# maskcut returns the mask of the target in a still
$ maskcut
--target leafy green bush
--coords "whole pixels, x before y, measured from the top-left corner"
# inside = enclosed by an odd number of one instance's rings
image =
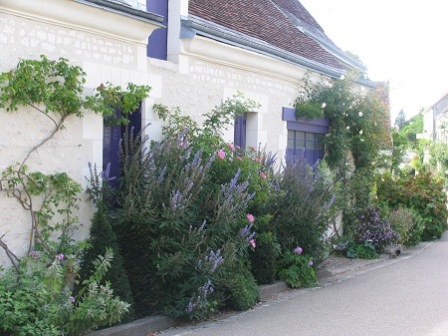
[[[278,274],[281,279],[286,282],[289,286],[293,288],[308,287],[316,286],[318,283],[313,264],[312,258],[302,254],[302,248],[298,246],[292,252],[288,251],[283,256],[278,262]]]
[[[348,258],[374,259],[375,259],[379,257],[379,255],[374,245],[369,241],[365,241],[361,243],[352,243],[354,242],[349,243],[345,252],[345,256]]]
[[[40,335],[83,334],[90,330],[103,326],[111,325],[121,320],[130,305],[114,297],[109,282],[102,286],[100,283],[110,267],[112,252],[108,249],[104,257],[100,256],[94,263],[95,267],[90,277],[84,280],[77,297],[72,297],[70,280],[74,276],[73,272],[77,269],[76,256],[65,256],[59,253],[47,267],[49,257],[44,252],[34,251],[28,256],[20,260],[18,272],[13,266],[0,274],[0,317],[1,323],[0,330],[9,335]]]
[[[422,240],[430,240],[441,237],[442,233],[446,231],[448,227],[447,225],[448,211],[446,206],[447,198],[444,188],[444,184],[443,180],[435,176],[430,172],[421,172],[415,176],[403,173],[397,176],[392,176],[389,174],[383,174],[377,178],[377,194],[379,203],[385,204],[391,209],[402,207],[412,209],[420,216],[424,226],[424,229],[421,235]]]
[[[400,207],[396,209],[391,211],[388,216],[388,221],[393,229],[400,234],[400,242],[407,246],[413,246],[417,244],[421,241],[421,235],[424,229],[424,226],[420,217],[412,210],[404,207]]]
[[[359,216],[368,208],[374,204],[374,170],[370,167],[356,169],[351,175],[347,173],[343,178],[343,187],[341,188],[341,192],[338,196],[339,203],[342,203],[340,207],[343,211],[344,234],[352,238],[357,235],[357,227],[359,223]]]

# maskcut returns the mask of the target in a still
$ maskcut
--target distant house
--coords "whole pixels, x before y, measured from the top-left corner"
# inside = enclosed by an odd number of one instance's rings
[[[431,106],[425,110],[423,116],[424,118],[423,133],[422,137],[435,141],[439,141],[448,144],[448,93],[447,93]]]
[[[281,158],[287,155],[303,155],[311,162],[324,155],[320,137],[328,131],[326,123],[296,121],[292,107],[302,85],[305,74],[310,73],[312,81],[322,77],[337,78],[351,70],[365,71],[364,67],[360,62],[343,52],[327,37],[323,29],[298,0],[156,0],[1,0],[0,42],[3,52],[0,58],[0,72],[8,71],[16,66],[20,59],[36,59],[43,53],[51,59],[62,57],[83,68],[87,74],[86,91],[92,90],[102,83],[110,82],[118,86],[130,82],[152,86],[151,95],[143,104],[133,121],[136,126],[149,125],[145,130],[151,139],[160,139],[162,123],[152,110],[153,103],[161,103],[171,107],[178,107],[185,113],[201,121],[200,116],[239,91],[259,103],[260,107],[235,121],[231,128],[225,131],[225,139],[244,147],[261,145]],[[81,120],[75,118],[67,120],[66,128],[37,153],[32,154],[28,163],[30,170],[40,170],[44,172],[64,171],[84,185],[88,161],[100,165],[110,162],[117,166],[116,146],[121,131],[105,128],[101,117],[89,113]],[[21,159],[48,128],[48,120],[25,108],[13,115],[0,110],[3,128],[0,134],[0,170]],[[6,233],[3,239],[20,255],[29,232],[26,225],[28,218],[12,200],[0,194],[0,236]],[[80,223],[85,223],[84,229],[77,233],[79,239],[86,237],[93,207],[84,197],[79,212]],[[7,259],[0,249],[0,262]]]

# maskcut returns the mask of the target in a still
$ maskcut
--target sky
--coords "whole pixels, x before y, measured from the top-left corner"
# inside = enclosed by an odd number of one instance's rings
[[[400,0],[299,0],[302,4],[320,24],[329,38],[343,50],[358,55],[367,68],[367,73],[370,79],[376,81],[388,81],[390,88],[391,118],[392,124],[402,108],[408,119],[418,113],[422,108],[426,109],[435,103],[448,92],[448,2],[441,0],[412,1]]]

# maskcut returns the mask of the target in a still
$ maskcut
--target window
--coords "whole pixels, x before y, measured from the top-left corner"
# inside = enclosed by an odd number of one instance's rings
[[[322,159],[324,155],[323,134],[319,134],[308,132],[300,131],[288,130],[288,134],[287,155],[288,160],[293,159],[305,159],[310,165],[314,165],[318,160]]]
[[[287,121],[288,137],[286,155],[286,160],[296,160],[303,159],[312,166],[319,160],[323,158],[324,154],[324,147],[323,142],[325,134],[328,132],[328,120],[322,119],[307,120],[305,119],[296,119],[295,114],[295,110],[292,108],[283,108],[283,115],[282,120]]]

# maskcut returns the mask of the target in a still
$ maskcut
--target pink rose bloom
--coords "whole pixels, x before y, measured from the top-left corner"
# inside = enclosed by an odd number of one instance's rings
[[[61,253],[60,253],[56,255],[56,258],[60,261],[62,261],[64,259],[64,255]]]
[[[221,149],[219,150],[218,151],[218,157],[223,160],[225,157],[226,153]]]
[[[313,261],[309,261],[308,266],[312,267],[313,265]]]
[[[250,241],[249,241],[252,247],[255,248],[256,246],[256,244],[255,239],[250,239]]]
[[[30,254],[31,258],[36,259],[36,260],[39,259],[40,255],[40,252],[38,251],[32,251]]]
[[[246,216],[249,222],[252,223],[255,221],[255,217],[251,214],[247,214]]]
[[[231,151],[235,151],[235,148],[233,144],[231,143],[228,144],[228,145]]]
[[[299,254],[300,255],[303,251],[304,250],[300,247],[298,246],[294,249],[294,253]]]
[[[262,173],[261,171],[260,176],[262,179],[266,179],[267,177],[265,173],[263,171]]]

